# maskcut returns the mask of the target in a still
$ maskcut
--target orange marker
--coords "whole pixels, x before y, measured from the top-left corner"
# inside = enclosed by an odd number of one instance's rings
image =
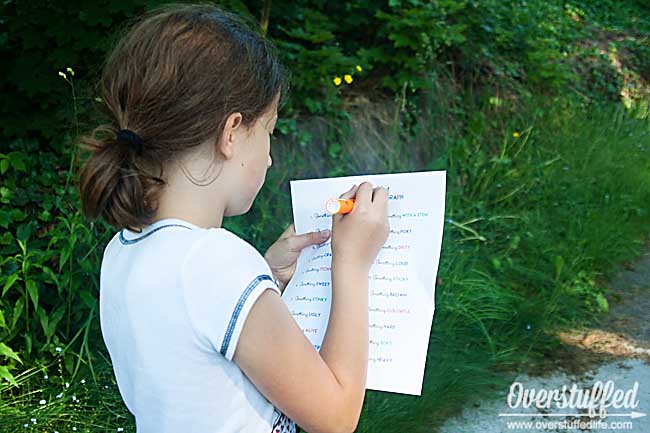
[[[354,205],[355,199],[342,199],[330,198],[326,203],[325,207],[328,212],[332,214],[346,214],[352,211]]]

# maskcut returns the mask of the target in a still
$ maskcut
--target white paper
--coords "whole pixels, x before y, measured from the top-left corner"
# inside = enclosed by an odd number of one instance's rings
[[[435,305],[435,285],[441,248],[444,218],[446,181],[446,170],[405,173],[355,176],[290,181],[294,222],[297,234],[332,228],[332,217],[325,209],[327,199],[336,198],[356,184],[368,181],[375,187],[383,186],[389,189],[388,218],[391,233],[369,271],[369,351],[367,389],[421,395],[424,370]],[[331,304],[331,238],[327,242],[303,249],[298,259],[295,274],[283,292],[283,298],[296,321],[315,348],[319,351],[328,323]]]

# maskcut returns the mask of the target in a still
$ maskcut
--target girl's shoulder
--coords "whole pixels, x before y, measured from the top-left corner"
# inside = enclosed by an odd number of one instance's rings
[[[186,262],[203,263],[210,265],[218,264],[223,265],[231,264],[232,266],[246,264],[253,266],[267,265],[261,253],[249,242],[235,233],[225,228],[217,228],[203,229],[198,240],[194,244],[189,252]]]

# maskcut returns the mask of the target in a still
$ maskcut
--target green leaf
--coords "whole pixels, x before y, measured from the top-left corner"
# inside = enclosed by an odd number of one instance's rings
[[[43,211],[39,213],[38,218],[46,222],[51,220],[51,213],[47,210],[43,210]]]
[[[8,229],[10,221],[11,221],[11,217],[9,212],[2,210],[0,210],[0,226],[5,227],[3,228]]]
[[[27,216],[27,214],[23,211],[21,209],[15,208],[11,210],[12,218],[13,220],[18,221],[23,221]]]
[[[7,357],[12,358],[21,363],[23,363],[23,362],[17,354],[9,347],[5,344],[4,343],[0,343],[0,355],[3,355]]]
[[[25,243],[28,241],[32,231],[32,225],[31,223],[27,223],[25,224],[21,224],[18,228],[16,236],[17,236],[17,239]]]
[[[9,153],[8,156],[12,166],[17,170],[24,171],[26,171],[26,167],[24,161],[26,157],[25,153],[15,151]]]
[[[50,338],[54,335],[57,326],[60,321],[64,315],[65,311],[65,306],[66,305],[62,304],[51,314],[50,318],[48,330],[46,331],[46,335],[49,344]]]
[[[49,319],[44,309],[43,308],[39,308],[35,310],[44,333],[47,337],[47,334],[49,326]]]
[[[0,174],[4,174],[7,170],[9,166],[9,160],[5,158],[1,161],[0,162]]]
[[[2,293],[3,298],[5,294],[9,289],[15,282],[19,277],[19,275],[20,274],[16,273],[9,276],[5,284]]]
[[[24,335],[26,345],[26,349],[25,349],[28,355],[31,354],[32,348],[32,339],[31,335],[27,333],[27,334]]]
[[[604,297],[602,293],[598,293],[596,296],[596,300],[599,308],[602,312],[606,313],[609,311],[609,307],[607,299]]]
[[[73,360],[72,356],[65,356],[64,359],[64,365],[66,369],[67,372],[71,375],[73,374],[74,370],[73,364]]]
[[[0,187],[0,198],[2,199],[3,203],[9,203],[10,201],[11,191],[7,188],[5,186],[1,186],[3,187]]]
[[[2,327],[6,329],[8,329],[8,328],[5,321],[4,314],[1,308],[0,310],[0,327]]]
[[[14,239],[12,235],[9,231],[5,231],[1,236],[0,234],[0,244],[7,245],[13,244],[14,243]]]
[[[0,378],[7,380],[9,382],[16,387],[19,386],[13,375],[12,376],[6,366],[0,366]]]
[[[17,300],[13,310],[12,319],[11,331],[13,332],[17,322],[22,315],[23,311],[24,302],[24,298],[22,297]]]
[[[42,269],[45,274],[51,278],[52,282],[58,286],[59,284],[59,280],[57,276],[52,269],[47,266],[43,265],[38,265],[39,268]]]
[[[71,245],[67,245],[63,248],[59,262],[59,272],[60,272],[62,268],[70,257],[72,247]]]
[[[39,293],[37,285],[35,281],[33,280],[27,280],[26,285],[28,293],[31,299],[34,306],[35,310],[38,309],[38,305]]]

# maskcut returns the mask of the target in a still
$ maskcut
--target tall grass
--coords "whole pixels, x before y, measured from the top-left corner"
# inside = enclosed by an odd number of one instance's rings
[[[465,114],[466,125],[443,139],[447,144],[444,154],[423,168],[448,170],[447,217],[439,275],[443,283],[436,290],[436,309],[422,398],[371,392],[359,431],[385,431],[387,426],[411,432],[430,431],[465,401],[491,392],[491,385],[506,388],[525,359],[541,356],[558,342],[553,333],[559,329],[588,323],[607,310],[604,289],[595,283],[597,277],[608,274],[618,262],[638,254],[648,230],[648,206],[650,202],[650,157],[647,150],[649,127],[647,120],[636,119],[619,106],[593,106],[588,108],[537,98],[521,102],[515,111],[485,113],[481,106]],[[385,407],[378,418],[369,404]],[[409,152],[409,144],[404,144],[402,153]]]

